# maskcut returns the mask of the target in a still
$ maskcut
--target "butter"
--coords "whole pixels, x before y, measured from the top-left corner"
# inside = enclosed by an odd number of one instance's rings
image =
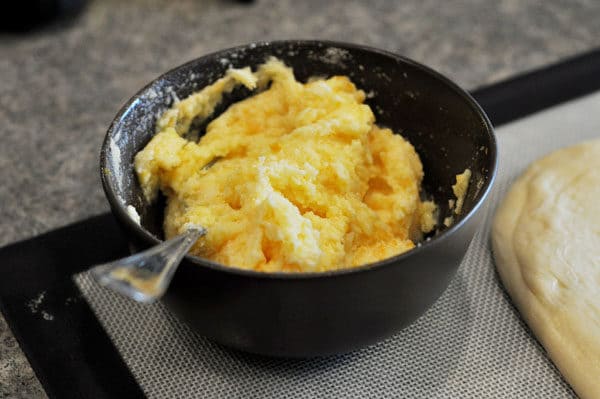
[[[347,77],[315,78],[304,84],[296,80],[292,70],[276,59],[272,58],[253,72],[248,68],[230,71],[212,85],[175,104],[157,121],[157,134],[135,158],[137,176],[147,198],[152,201],[160,189],[167,197],[164,224],[166,238],[183,233],[187,222],[207,227],[208,234],[191,249],[194,254],[225,265],[260,271],[315,272],[351,267],[373,262],[408,251],[426,233],[434,229],[436,204],[420,200],[420,187],[423,176],[422,164],[412,145],[401,136],[376,125],[373,111],[364,103],[365,95]],[[206,132],[197,143],[185,139],[193,120],[208,118],[225,93],[237,85],[259,89],[256,94],[231,106],[207,126]],[[216,159],[211,167],[203,167]]]

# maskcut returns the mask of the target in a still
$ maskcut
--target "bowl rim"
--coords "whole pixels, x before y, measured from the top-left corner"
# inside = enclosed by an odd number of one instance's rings
[[[351,275],[395,266],[398,263],[440,245],[464,226],[480,209],[488,196],[495,181],[498,167],[497,144],[493,125],[482,108],[469,93],[444,75],[422,64],[404,56],[370,46],[338,41],[305,39],[289,39],[291,40],[256,41],[211,52],[174,67],[155,78],[134,94],[119,110],[109,126],[100,150],[100,175],[103,189],[115,217],[146,243],[156,245],[162,241],[132,219],[126,209],[127,205],[120,199],[108,177],[104,172],[108,166],[108,153],[111,139],[117,126],[143,94],[156,82],[192,65],[203,59],[216,57],[225,53],[253,50],[259,48],[287,45],[313,46],[319,48],[338,48],[346,50],[357,50],[371,52],[409,65],[427,74],[440,81],[462,98],[479,116],[483,121],[489,136],[489,144],[488,149],[491,162],[487,180],[478,193],[479,197],[471,209],[458,217],[453,225],[432,238],[420,243],[410,250],[388,258],[358,266],[319,272],[265,272],[224,265],[196,256],[187,254],[184,259],[198,267],[207,267],[214,271],[246,277],[280,280],[308,280]]]

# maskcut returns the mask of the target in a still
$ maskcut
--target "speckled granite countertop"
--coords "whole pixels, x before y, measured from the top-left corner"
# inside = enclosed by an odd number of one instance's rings
[[[321,1],[259,0],[247,5],[229,0],[197,1],[115,1],[93,1],[75,21],[22,36],[0,36],[0,182],[0,245],[7,244],[107,210],[97,171],[98,150],[106,129],[115,113],[128,97],[161,72],[210,51],[250,41],[289,38],[316,38],[357,42],[395,51],[431,66],[452,78],[466,88],[473,88],[594,48],[600,35],[600,2],[593,0],[558,0],[532,1],[508,0],[480,2],[463,0],[442,3],[436,0]],[[0,398],[37,398],[46,396],[0,315]]]

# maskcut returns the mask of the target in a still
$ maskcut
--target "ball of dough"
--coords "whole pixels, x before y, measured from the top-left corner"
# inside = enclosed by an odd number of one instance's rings
[[[523,317],[561,372],[581,398],[600,398],[600,139],[556,151],[533,163],[514,184],[495,215],[492,232],[492,244],[498,272],[505,287]]]

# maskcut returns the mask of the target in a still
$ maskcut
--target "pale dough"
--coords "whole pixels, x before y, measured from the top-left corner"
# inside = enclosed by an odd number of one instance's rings
[[[581,398],[600,398],[600,139],[557,151],[533,163],[516,182],[497,211],[492,229],[492,242],[498,273],[507,290],[523,317],[564,376]]]

